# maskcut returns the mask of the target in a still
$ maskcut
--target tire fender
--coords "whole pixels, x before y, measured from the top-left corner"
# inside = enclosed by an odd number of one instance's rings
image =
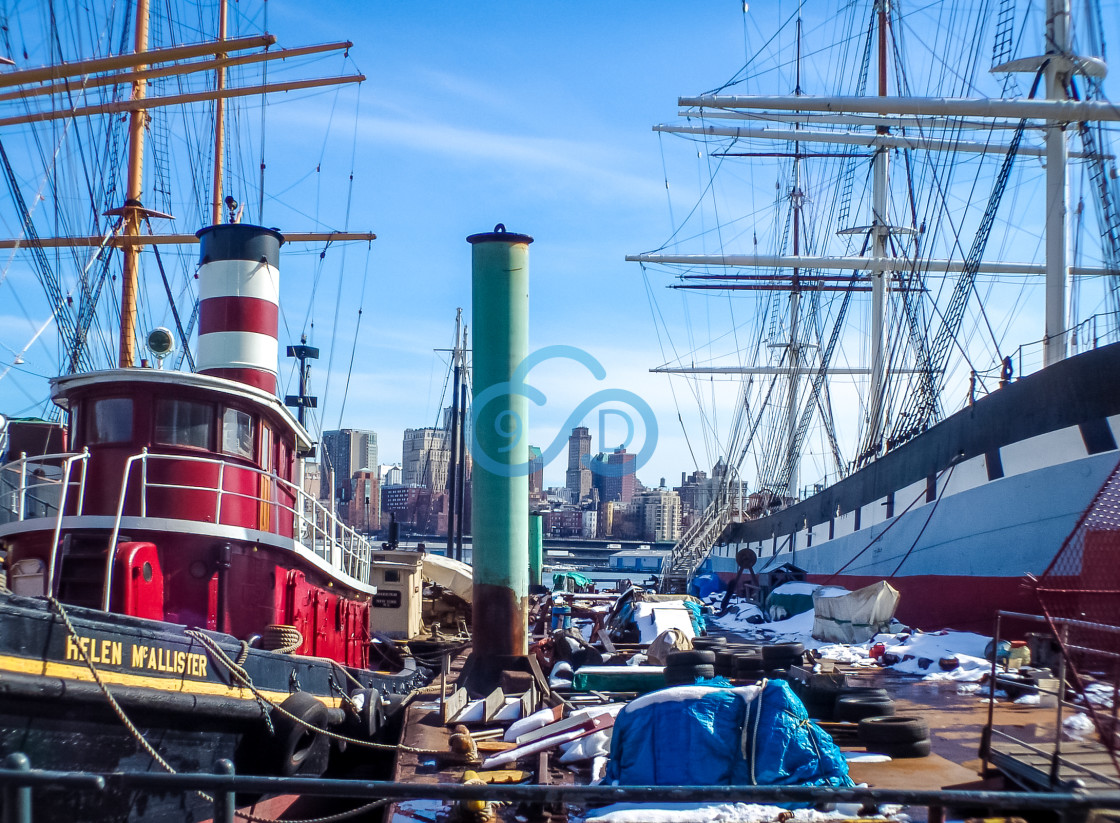
[[[325,772],[329,761],[330,741],[326,735],[310,730],[305,724],[322,729],[326,729],[328,718],[328,709],[321,701],[304,692],[296,692],[284,700],[279,707],[282,711],[273,710],[270,715],[275,734],[270,755],[274,772],[285,776],[302,775],[319,776]],[[282,712],[287,712],[302,722],[298,722]]]

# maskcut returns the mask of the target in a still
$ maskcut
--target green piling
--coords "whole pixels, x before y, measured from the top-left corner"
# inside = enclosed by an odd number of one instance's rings
[[[506,391],[516,368],[528,355],[528,301],[529,281],[528,248],[533,238],[510,232],[500,225],[492,232],[467,237],[472,246],[473,408],[472,536],[473,558],[473,653],[484,659],[527,654],[527,606],[529,563],[528,460],[528,398],[521,393]],[[496,386],[506,386],[488,400],[487,391]]]
[[[543,545],[542,516],[538,513],[532,513],[529,518],[529,575],[530,585],[542,585]]]

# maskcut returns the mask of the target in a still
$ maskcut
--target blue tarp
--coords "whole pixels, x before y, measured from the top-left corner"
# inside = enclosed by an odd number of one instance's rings
[[[726,588],[722,580],[715,574],[695,576],[690,583],[688,593],[702,600],[713,593],[722,591]]]
[[[694,634],[698,636],[704,633],[706,626],[706,622],[702,612],[702,606],[698,603],[688,600],[683,601],[685,607],[689,610],[694,631]]]
[[[623,785],[815,785],[852,786],[845,760],[833,740],[808,718],[805,708],[783,680],[766,681],[763,687],[719,688],[697,685],[660,690],[633,700],[616,718],[605,782]]]

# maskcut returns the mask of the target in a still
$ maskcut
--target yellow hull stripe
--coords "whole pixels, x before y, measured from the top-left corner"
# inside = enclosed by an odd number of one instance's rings
[[[243,687],[231,687],[221,683],[191,680],[184,678],[163,678],[99,669],[99,676],[106,685],[132,686],[152,689],[167,693],[214,696],[252,701],[256,699],[252,691]],[[91,683],[96,683],[87,666],[6,655],[0,655],[0,679],[7,673],[45,676]],[[288,692],[278,692],[259,689],[260,694],[277,705],[290,696]],[[341,705],[341,698],[312,695],[328,706],[334,708]]]

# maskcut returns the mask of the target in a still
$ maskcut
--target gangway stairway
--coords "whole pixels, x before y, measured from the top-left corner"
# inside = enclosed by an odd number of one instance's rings
[[[713,500],[698,519],[685,531],[662,566],[658,582],[658,591],[663,594],[687,594],[689,584],[699,568],[732,520],[734,513],[732,496],[722,487]]]

